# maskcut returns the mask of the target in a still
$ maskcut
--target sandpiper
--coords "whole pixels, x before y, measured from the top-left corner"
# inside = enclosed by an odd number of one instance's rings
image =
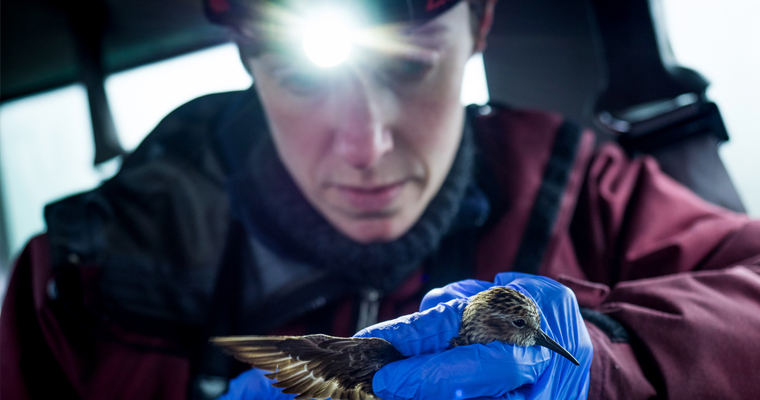
[[[378,338],[344,338],[325,335],[309,335],[305,336],[250,336],[213,338],[212,341],[243,362],[250,363],[252,367],[270,371],[266,376],[277,381],[272,385],[283,389],[283,393],[298,394],[297,399],[370,400],[379,399],[372,390],[372,379],[378,370],[389,363],[407,358],[388,342]],[[518,291],[507,287],[495,287],[473,296],[464,311],[458,335],[449,341],[452,347],[497,341],[518,346],[545,346],[578,365],[578,361],[565,349],[540,329],[540,312],[533,301]]]

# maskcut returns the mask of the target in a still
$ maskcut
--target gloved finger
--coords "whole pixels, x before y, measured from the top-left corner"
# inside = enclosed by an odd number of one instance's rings
[[[499,286],[504,286],[516,280],[521,279],[527,279],[529,280],[537,278],[541,280],[549,280],[551,279],[538,275],[534,275],[525,273],[517,272],[503,272],[497,274],[494,280],[494,285]]]
[[[501,397],[522,386],[534,383],[540,376],[551,362],[550,350],[538,346],[522,347],[493,342],[487,345],[478,344],[458,347],[442,352],[414,357],[387,365],[377,372],[373,380],[373,391],[385,400],[418,399],[468,399],[482,397]]]
[[[435,352],[448,348],[450,339],[457,336],[463,311],[470,299],[464,298],[451,300],[424,311],[404,316],[368,327],[357,333],[354,337],[378,337],[388,341],[405,356],[411,356]]]
[[[556,309],[574,310],[578,309],[575,293],[569,288],[547,277],[526,275],[527,276],[514,279],[504,285],[518,290],[532,299],[540,308],[545,310],[549,304]]]
[[[471,279],[454,282],[443,287],[434,289],[427,293],[423,299],[420,306],[420,311],[433,307],[438,304],[457,298],[469,297],[495,286],[504,286],[517,280],[529,280],[537,278],[539,281],[554,282],[547,278],[530,274],[515,272],[498,273],[494,282]]]
[[[495,286],[506,286],[513,283],[517,283],[521,282],[526,283],[528,287],[533,288],[537,286],[564,287],[553,280],[546,277],[516,272],[506,272],[497,274],[495,282],[491,282],[472,279],[464,280],[451,283],[441,288],[434,289],[427,293],[423,299],[420,306],[420,311],[433,307],[438,304],[457,298],[470,297],[480,292]]]
[[[270,399],[279,400],[292,400],[296,395],[294,394],[284,394],[280,392],[281,389],[276,388],[271,385],[275,381],[264,376],[266,372],[258,369],[252,369],[242,373],[230,381],[228,390],[225,394],[218,398],[218,400],[266,400]]]
[[[420,305],[420,312],[438,305],[437,304],[446,302],[458,298],[465,298],[470,297],[495,285],[491,282],[469,279],[449,284],[441,288],[437,288],[430,291],[425,295]]]

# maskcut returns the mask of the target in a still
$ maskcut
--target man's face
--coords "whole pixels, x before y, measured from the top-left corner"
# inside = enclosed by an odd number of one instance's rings
[[[464,67],[474,48],[467,3],[463,1],[449,11],[406,34],[406,40],[427,50],[423,61],[379,53],[314,74],[316,67],[305,64],[303,59],[272,52],[244,59],[253,74],[279,156],[307,200],[337,229],[354,240],[363,243],[394,240],[406,233],[419,218],[439,189],[448,173],[460,143],[464,112],[459,100]]]

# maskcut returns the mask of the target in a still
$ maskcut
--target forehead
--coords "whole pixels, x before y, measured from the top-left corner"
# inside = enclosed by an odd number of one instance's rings
[[[533,301],[523,294],[516,290],[505,287],[496,287],[489,290],[487,294],[492,302],[492,307],[496,308],[507,314],[529,316],[534,316],[538,315],[538,311]]]

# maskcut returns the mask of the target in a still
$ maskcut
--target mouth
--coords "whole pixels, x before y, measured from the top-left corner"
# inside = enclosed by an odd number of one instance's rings
[[[351,208],[352,210],[361,214],[376,214],[387,210],[396,200],[401,194],[408,181],[404,180],[393,183],[382,185],[371,185],[363,186],[341,185],[337,184],[333,186],[341,200]]]

